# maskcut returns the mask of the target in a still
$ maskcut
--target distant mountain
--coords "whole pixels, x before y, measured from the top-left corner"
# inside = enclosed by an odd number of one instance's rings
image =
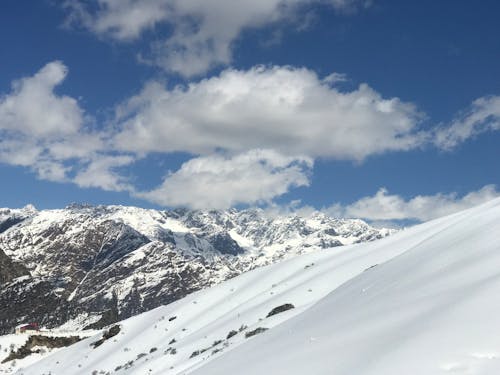
[[[32,205],[21,209],[0,209],[0,307],[0,333],[9,332],[17,324],[32,321],[51,327],[66,324],[74,326],[98,328],[110,323],[179,299],[197,290],[208,287],[252,269],[302,254],[344,245],[373,240],[390,234],[391,230],[374,228],[359,220],[334,219],[318,212],[305,217],[295,215],[271,217],[261,210],[197,211],[182,210],[162,211],[120,206],[92,206],[75,204],[64,209],[37,211]]]
[[[5,362],[4,368],[19,375],[62,374],[141,374],[173,375],[177,374],[224,375],[236,374],[317,375],[377,375],[500,374],[500,320],[500,304],[497,299],[500,289],[500,198],[480,206],[407,229],[379,241],[328,251],[318,251],[254,270],[170,304],[125,320],[46,358],[34,357],[31,363],[20,361],[15,366]],[[0,337],[0,342],[14,339]]]

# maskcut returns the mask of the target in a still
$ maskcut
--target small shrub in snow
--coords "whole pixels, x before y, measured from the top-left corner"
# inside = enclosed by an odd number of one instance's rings
[[[121,331],[120,326],[116,325],[110,328],[106,331],[104,333],[102,337],[102,338],[97,341],[90,344],[94,349],[98,347],[104,343],[107,340],[115,336]]]
[[[234,330],[232,330],[227,334],[226,339],[229,339],[234,336],[237,335],[238,332]]]
[[[200,349],[195,351],[191,354],[190,358],[192,358],[201,354],[205,352],[211,348],[203,348],[205,349]]]
[[[239,329],[239,333],[240,332],[244,331],[247,327],[248,328],[246,325],[242,324]]]
[[[150,353],[152,353],[158,350],[157,349],[156,347],[152,347],[149,352]]]
[[[268,328],[261,327],[256,328],[256,329],[245,333],[245,338],[248,338],[256,335],[266,331]]]

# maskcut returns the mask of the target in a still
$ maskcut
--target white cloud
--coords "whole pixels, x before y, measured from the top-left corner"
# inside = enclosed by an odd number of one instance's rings
[[[274,198],[287,192],[290,188],[309,185],[308,173],[312,167],[312,159],[304,157],[288,157],[271,150],[252,150],[245,153],[231,157],[216,155],[194,158],[183,164],[179,170],[168,175],[160,187],[149,192],[135,194],[138,196],[159,204],[167,206],[185,206],[198,209],[205,208],[228,208],[238,204],[251,204],[268,203]]]
[[[69,22],[77,22],[98,35],[122,41],[132,40],[140,37],[144,31],[153,29],[160,24],[169,25],[172,29],[172,35],[154,44],[152,62],[166,69],[188,76],[202,73],[214,65],[230,63],[232,58],[231,46],[243,29],[254,28],[292,18],[300,18],[302,6],[314,3],[329,5],[341,12],[368,6],[370,2],[361,0],[261,0],[245,1],[223,0],[100,0],[90,2],[90,6],[79,0],[67,0],[64,4],[70,11]]]
[[[148,83],[141,92],[117,108],[115,121],[109,129],[89,130],[85,114],[74,98],[54,93],[55,88],[62,83],[68,72],[63,63],[56,61],[46,65],[37,73],[14,82],[12,91],[0,97],[0,162],[30,168],[40,179],[74,183],[82,187],[97,187],[105,190],[126,191],[162,205],[201,208],[267,203],[295,187],[308,185],[314,159],[321,157],[362,161],[367,156],[393,151],[404,151],[431,144],[447,150],[484,131],[500,129],[500,97],[484,97],[475,101],[468,112],[461,115],[448,126],[424,132],[419,129],[420,112],[413,105],[394,98],[386,99],[365,84],[350,92],[340,91],[334,85],[345,76],[333,74],[321,80],[311,70],[288,67],[255,67],[247,71],[225,70],[218,76],[170,89],[156,82]],[[497,194],[494,187],[489,186],[459,199],[454,194],[419,197],[406,201],[383,190],[348,206],[335,206],[330,209],[343,215],[359,216],[374,220],[393,220],[410,218],[424,220],[470,206]],[[169,174],[161,186],[149,192],[136,192],[124,169],[141,157],[156,152],[167,154],[177,151],[194,155],[179,170]]]
[[[0,143],[0,162],[6,163],[11,165],[20,166],[29,166],[36,162],[43,150],[43,148],[38,145],[35,140],[29,139],[25,137],[12,138],[1,133]]]
[[[96,153],[107,149],[106,139],[109,135],[104,131],[90,133],[80,129],[80,132],[75,134],[65,136],[64,138],[51,141],[48,151],[52,157],[58,160],[75,159],[84,159],[88,158]]]
[[[434,142],[439,147],[448,150],[453,148],[470,138],[487,131],[496,130],[500,130],[500,96],[489,96],[480,98],[474,101],[468,112],[464,112],[449,125],[438,128],[435,132]]]
[[[39,179],[50,181],[59,182],[70,182],[70,180],[67,176],[67,174],[72,168],[65,166],[63,162],[44,157],[36,159],[36,162],[31,165],[31,169],[35,171]]]
[[[325,210],[332,215],[343,217],[363,218],[368,220],[381,221],[406,220],[409,219],[421,221],[425,221],[457,212],[488,201],[500,196],[500,192],[496,190],[495,185],[487,185],[477,191],[471,192],[460,198],[457,193],[419,196],[406,200],[398,195],[390,195],[387,190],[382,188],[373,196],[369,197],[365,197],[349,205],[345,206],[337,204]]]
[[[119,108],[117,117],[122,130],[115,138],[115,147],[122,150],[138,152],[168,152],[181,151],[206,155],[221,149],[233,153],[237,153],[259,148],[274,149],[284,154],[357,160],[361,160],[370,155],[391,151],[412,149],[422,144],[424,135],[416,131],[420,115],[412,104],[403,102],[397,98],[384,99],[381,95],[364,83],[352,92],[341,92],[309,70],[289,67],[265,67],[259,66],[246,71],[227,70],[215,77],[170,90],[155,82],[149,83],[141,92]]]
[[[110,191],[133,191],[133,187],[129,183],[121,174],[116,171],[117,168],[127,166],[133,163],[136,159],[131,156],[124,155],[114,156],[96,154],[91,160],[86,167],[79,171],[72,181],[79,186],[86,188],[92,187]]]
[[[49,137],[53,138],[76,133],[83,124],[83,114],[76,100],[67,96],[59,96],[54,93],[55,87],[62,83],[67,74],[67,67],[57,60],[46,65],[37,73],[31,77],[24,78],[13,83],[12,92],[5,96],[0,97],[0,129],[22,134],[45,138]]]
[[[0,98],[0,162],[11,165],[29,167],[40,179],[61,182],[72,182],[85,187],[99,187],[105,189],[120,190],[124,189],[122,179],[111,172],[113,167],[132,163],[131,158],[123,156],[114,158],[97,152],[106,148],[104,140],[105,132],[90,132],[85,129],[85,116],[77,101],[69,96],[58,95],[54,92],[55,88],[63,82],[69,71],[61,61],[54,61],[44,66],[34,75],[15,81],[12,86],[12,91]],[[71,179],[70,174],[76,174],[76,179]]]
[[[12,165],[28,167],[35,172],[40,179],[55,181],[68,181],[66,174],[70,169],[64,162],[67,158],[76,156],[74,151],[79,149],[84,136],[81,132],[84,122],[84,113],[75,99],[64,95],[58,95],[54,92],[55,88],[63,82],[68,72],[67,68],[61,61],[55,61],[45,65],[33,76],[25,77],[13,82],[11,92],[0,97],[0,162]],[[60,144],[68,144],[68,149],[66,157],[60,157],[55,150]]]

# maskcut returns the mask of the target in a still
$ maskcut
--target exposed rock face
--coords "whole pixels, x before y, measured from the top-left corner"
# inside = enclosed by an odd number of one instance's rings
[[[39,347],[45,347],[49,349],[57,348],[66,347],[75,343],[81,340],[81,338],[77,336],[53,337],[49,336],[37,335],[33,335],[28,338],[25,344],[16,351],[9,354],[2,362],[3,363],[17,359],[21,359],[40,351]]]
[[[305,218],[296,215],[270,217],[261,210],[198,211],[180,210],[167,211],[147,210],[133,207],[72,205],[64,209],[37,211],[31,206],[20,210],[0,209],[0,299],[0,333],[10,332],[17,323],[32,321],[51,327],[71,321],[79,327],[101,327],[116,321],[176,300],[194,291],[207,287],[251,269],[279,261],[300,254],[358,242],[373,240],[387,235],[390,231],[372,228],[361,220],[339,220],[317,212]]]
[[[91,343],[91,345],[94,349],[98,347],[104,343],[106,341],[115,336],[119,333],[121,329],[119,325],[115,325],[111,327],[106,331],[105,331],[102,337],[102,338],[95,342]]]
[[[6,256],[4,252],[0,248],[0,286],[6,283],[11,281],[15,278],[25,275],[29,275],[29,271],[21,264],[16,262],[13,262],[10,258]]]

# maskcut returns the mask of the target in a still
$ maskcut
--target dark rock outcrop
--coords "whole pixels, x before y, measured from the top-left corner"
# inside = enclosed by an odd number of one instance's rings
[[[29,271],[22,264],[12,261],[0,248],[0,286],[11,281],[16,278],[21,276],[30,275]]]
[[[120,325],[116,325],[111,327],[103,334],[102,338],[97,341],[90,344],[95,349],[101,345],[106,341],[115,336],[121,331]]]
[[[2,362],[3,363],[14,360],[24,358],[32,354],[40,352],[40,349],[33,350],[33,348],[38,347],[45,347],[49,349],[65,347],[69,346],[81,340],[82,339],[78,336],[54,337],[50,336],[37,335],[33,335],[28,338],[26,343],[17,350],[9,354]]]
[[[292,304],[288,303],[281,305],[274,308],[267,314],[266,318],[270,317],[272,316],[292,309],[296,307]]]

